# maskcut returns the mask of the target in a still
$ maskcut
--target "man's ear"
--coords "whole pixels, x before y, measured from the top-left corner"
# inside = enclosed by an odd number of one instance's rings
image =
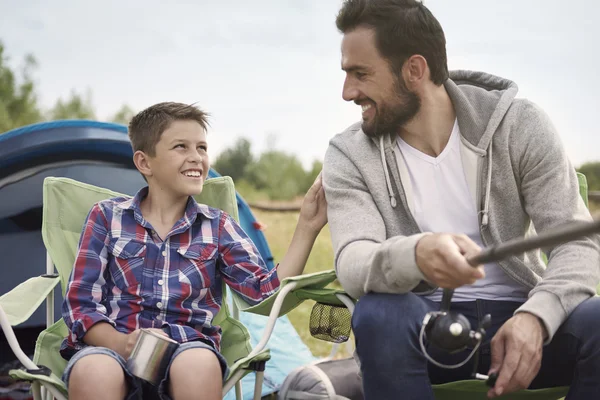
[[[426,60],[422,55],[415,54],[407,59],[404,64],[402,70],[404,80],[408,88],[413,90],[422,85],[423,82],[429,78],[429,68]]]
[[[140,150],[139,150],[134,153],[133,157],[133,161],[136,167],[140,172],[142,174],[147,178],[152,176],[151,163],[150,157],[147,154]]]

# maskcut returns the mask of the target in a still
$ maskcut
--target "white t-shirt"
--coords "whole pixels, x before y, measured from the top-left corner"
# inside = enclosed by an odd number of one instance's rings
[[[482,248],[485,248],[480,237],[477,209],[469,190],[461,159],[460,142],[460,133],[456,120],[448,143],[442,152],[438,157],[432,157],[412,147],[398,137],[398,149],[405,162],[411,180],[414,206],[413,213],[416,221],[422,231],[454,233],[464,233]],[[527,299],[528,289],[512,279],[495,263],[485,264],[485,277],[472,285],[466,285],[455,290],[452,301],[472,301],[477,299],[515,301],[523,301]],[[439,289],[426,297],[434,301],[441,301],[443,290]]]

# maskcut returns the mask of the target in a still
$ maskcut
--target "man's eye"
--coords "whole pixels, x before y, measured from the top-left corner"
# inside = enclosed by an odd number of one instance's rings
[[[173,148],[185,148],[185,145],[183,144],[178,144]]]
[[[366,76],[366,74],[362,72],[356,72],[355,75],[357,79],[361,80],[365,78]]]

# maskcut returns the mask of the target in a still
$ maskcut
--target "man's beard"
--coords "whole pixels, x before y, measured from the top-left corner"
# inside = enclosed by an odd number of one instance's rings
[[[394,92],[395,98],[393,102],[387,106],[382,102],[375,107],[375,115],[372,121],[369,122],[363,121],[362,125],[362,129],[365,134],[370,137],[378,137],[388,133],[395,133],[408,122],[413,119],[420,109],[421,105],[421,101],[417,94],[409,90],[401,77],[397,79]]]

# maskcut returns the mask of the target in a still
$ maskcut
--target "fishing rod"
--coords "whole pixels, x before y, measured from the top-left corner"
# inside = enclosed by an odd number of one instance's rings
[[[491,325],[491,318],[489,314],[485,315],[476,330],[472,330],[468,319],[461,314],[449,311],[454,289],[443,289],[443,295],[439,311],[426,313],[419,338],[422,351],[428,360],[439,367],[450,369],[458,368],[466,364],[472,356],[477,353],[488,329]],[[520,254],[536,249],[558,245],[566,242],[600,232],[600,219],[590,222],[578,222],[565,225],[532,237],[515,239],[486,248],[475,256],[467,258],[467,262],[473,267],[487,263],[500,261],[509,256]],[[424,337],[435,346],[450,353],[454,353],[464,350],[469,346],[473,346],[473,349],[466,359],[459,364],[447,365],[438,362],[429,356],[425,348]],[[472,377],[476,379],[485,380],[487,385],[493,387],[497,378],[497,374],[492,374],[488,376],[477,373],[478,361],[476,357]]]

